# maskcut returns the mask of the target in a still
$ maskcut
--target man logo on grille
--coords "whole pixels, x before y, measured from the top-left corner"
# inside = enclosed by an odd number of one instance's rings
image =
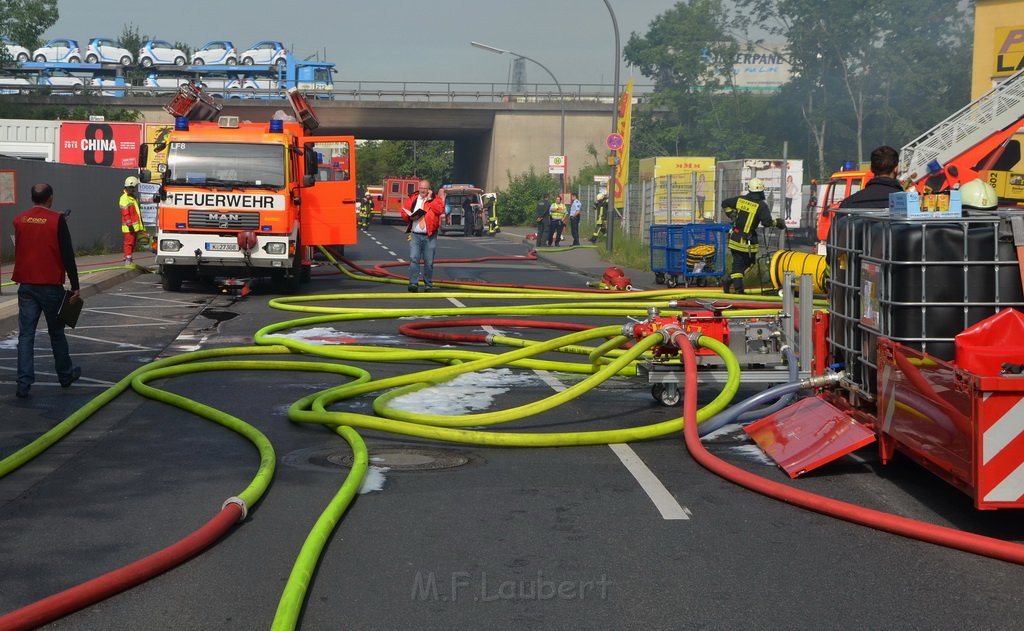
[[[228,228],[232,222],[238,222],[240,219],[240,215],[236,213],[212,213],[208,214],[208,221],[216,222],[219,228]]]

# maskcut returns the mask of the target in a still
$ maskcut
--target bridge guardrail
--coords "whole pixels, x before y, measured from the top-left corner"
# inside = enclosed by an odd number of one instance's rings
[[[557,102],[561,100],[571,102],[604,103],[610,105],[614,102],[611,86],[596,84],[563,84],[561,94],[554,84],[528,84],[517,90],[503,84],[450,83],[436,82],[335,82],[333,91],[308,91],[309,96],[339,100],[388,102],[499,103]],[[43,85],[0,86],[0,94],[72,96],[103,96],[119,98],[121,92],[128,97],[168,97],[178,90],[173,87],[164,88],[145,86],[84,86],[74,89]],[[209,90],[213,94],[227,98],[284,100],[283,91],[246,88]],[[634,102],[644,102],[653,91],[654,86],[634,86]]]

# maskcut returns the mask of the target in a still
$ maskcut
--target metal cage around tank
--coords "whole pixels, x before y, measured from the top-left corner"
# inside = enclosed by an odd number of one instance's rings
[[[852,401],[875,399],[878,337],[884,337],[943,360],[954,360],[954,335],[1006,307],[1024,308],[1024,299],[1016,253],[1006,214],[974,212],[960,219],[918,221],[892,218],[884,211],[838,211],[829,236],[828,260],[832,275],[829,288],[830,328],[828,342],[831,360],[844,366]]]

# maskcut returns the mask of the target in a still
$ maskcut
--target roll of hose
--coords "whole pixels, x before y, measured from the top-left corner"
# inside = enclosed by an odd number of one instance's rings
[[[772,256],[770,266],[770,275],[774,288],[778,289],[782,288],[782,281],[786,272],[792,272],[798,277],[804,275],[811,275],[813,279],[813,292],[820,294],[825,293],[825,285],[829,272],[825,256],[809,253],[785,250],[778,250]]]

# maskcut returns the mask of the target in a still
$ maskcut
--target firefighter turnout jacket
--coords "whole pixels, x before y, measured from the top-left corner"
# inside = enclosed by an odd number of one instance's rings
[[[130,232],[128,231],[140,232],[144,230],[141,215],[140,207],[137,199],[124,192],[120,197],[119,202],[121,217],[121,228],[122,232]]]
[[[756,230],[759,225],[770,227],[774,225],[770,209],[765,200],[763,192],[754,192],[724,200],[721,205],[727,215],[731,218],[732,226],[727,244],[729,249],[742,252],[754,253],[758,251],[758,239]]]

